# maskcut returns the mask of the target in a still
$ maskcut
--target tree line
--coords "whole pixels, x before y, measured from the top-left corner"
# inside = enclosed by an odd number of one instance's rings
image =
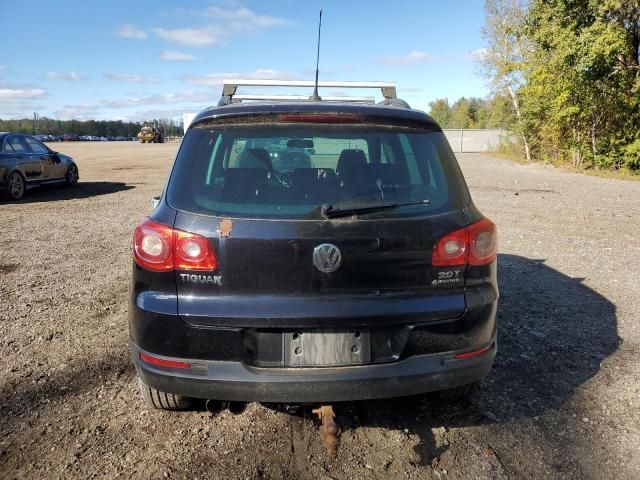
[[[38,134],[55,135],[69,134],[82,136],[87,135],[102,137],[116,136],[135,137],[145,123],[139,122],[124,122],[120,120],[89,120],[85,121],[73,120],[57,120],[44,117],[31,119],[16,119],[0,120],[0,131],[9,132],[19,132],[34,135]],[[164,128],[166,136],[179,136],[183,134],[182,122],[171,119],[154,119],[150,124],[154,122]]]
[[[430,108],[430,115],[439,123],[442,128],[474,128],[478,129],[495,128],[501,128],[510,129],[514,122],[514,114],[509,99],[501,95],[494,95],[487,99],[472,97],[468,98],[462,97],[452,104],[446,99],[437,99],[429,104]]]
[[[510,104],[512,130],[519,136],[525,157],[558,162],[570,162],[575,168],[594,167],[640,171],[640,0],[487,0],[485,4],[486,15],[483,33],[487,46],[482,56],[482,69],[493,87],[494,97],[507,98]]]

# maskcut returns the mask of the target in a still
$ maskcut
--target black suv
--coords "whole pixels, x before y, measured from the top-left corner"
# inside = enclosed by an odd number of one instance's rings
[[[392,99],[379,104],[316,101],[232,103],[225,97],[219,106],[206,109],[196,116],[184,138],[158,206],[135,230],[133,241],[134,261],[130,311],[130,345],[145,401],[156,408],[179,409],[188,406],[191,398],[293,404],[319,403],[404,396],[442,390],[451,396],[464,394],[490,371],[496,352],[496,314],[498,295],[496,276],[496,227],[475,208],[456,160],[439,125],[429,116]]]

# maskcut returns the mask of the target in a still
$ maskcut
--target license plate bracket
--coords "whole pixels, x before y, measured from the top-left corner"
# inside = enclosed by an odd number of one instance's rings
[[[283,337],[284,345],[284,360],[286,366],[295,367],[321,367],[355,365],[370,363],[370,332],[361,330],[342,331],[321,329],[323,330],[312,330],[301,332],[286,332]]]

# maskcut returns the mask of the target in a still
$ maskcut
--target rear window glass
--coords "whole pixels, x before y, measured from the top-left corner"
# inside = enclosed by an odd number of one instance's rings
[[[19,137],[17,136],[11,136],[6,143],[9,147],[8,151],[10,151],[18,153],[26,152],[26,148]]]
[[[324,203],[339,208],[361,207],[383,203],[402,203],[428,200],[427,204],[408,206],[366,214],[366,218],[396,217],[443,213],[463,208],[468,202],[468,193],[454,156],[442,132],[383,126],[262,124],[254,126],[222,126],[190,129],[184,138],[169,181],[166,200],[175,208],[190,212],[233,217],[309,219],[320,218],[320,209]]]

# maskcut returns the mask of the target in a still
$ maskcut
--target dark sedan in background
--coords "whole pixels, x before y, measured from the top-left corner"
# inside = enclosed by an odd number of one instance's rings
[[[24,134],[0,132],[0,189],[8,194],[11,199],[17,200],[22,198],[26,190],[32,187],[45,184],[64,183],[70,186],[75,186],[78,182],[79,177],[78,168],[72,158],[54,151],[33,137]]]

